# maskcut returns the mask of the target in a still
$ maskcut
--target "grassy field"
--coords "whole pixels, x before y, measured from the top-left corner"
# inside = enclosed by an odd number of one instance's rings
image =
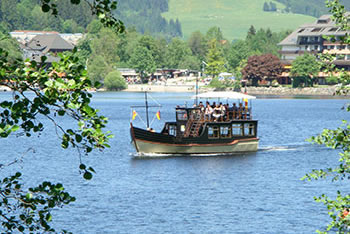
[[[280,31],[286,29],[295,29],[299,26],[305,23],[309,23],[315,21],[314,17],[296,14],[275,12],[264,12],[262,9],[265,1],[269,2],[269,0],[169,0],[169,12],[164,13],[163,16],[167,19],[179,19],[181,23],[184,36],[187,39],[192,32],[199,30],[204,34],[211,26],[219,26],[228,40],[241,39],[245,37],[250,26],[253,25],[256,29],[261,28],[269,28],[273,31]],[[285,7],[281,4],[276,2],[277,8],[282,9]]]

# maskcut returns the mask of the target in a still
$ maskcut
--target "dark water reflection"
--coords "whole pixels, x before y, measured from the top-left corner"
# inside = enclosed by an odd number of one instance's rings
[[[30,147],[36,148],[36,153],[29,153],[24,156],[23,163],[0,172],[22,170],[27,184],[31,185],[43,180],[62,181],[70,193],[77,197],[77,201],[68,208],[56,212],[54,223],[76,233],[312,233],[318,228],[322,227],[328,219],[325,207],[312,201],[314,196],[324,193],[333,194],[338,189],[350,190],[350,186],[344,182],[334,183],[327,181],[304,182],[299,179],[313,169],[336,165],[337,161],[337,152],[323,147],[310,144],[305,139],[322,131],[323,128],[335,128],[341,124],[341,119],[349,119],[348,114],[340,109],[348,100],[340,99],[258,99],[253,102],[254,115],[259,121],[259,130],[260,144],[258,153],[239,155],[231,155],[216,157],[168,157],[134,158],[135,152],[130,143],[129,130],[130,110],[129,106],[143,104],[143,93],[96,93],[93,101],[103,114],[110,118],[109,128],[116,136],[111,142],[111,148],[102,153],[96,153],[82,160],[96,169],[97,173],[91,182],[84,181],[78,173],[79,158],[74,150],[63,151],[56,142],[57,138],[52,128],[47,130],[38,139],[14,138],[1,140],[0,145],[2,149],[0,160],[6,162],[21,155]],[[163,106],[161,110],[162,121],[154,120],[152,126],[157,130],[161,129],[165,120],[174,120],[174,108],[176,104],[193,103],[188,94],[163,93],[152,95]],[[140,126],[144,123],[140,121],[134,123]],[[0,98],[6,98],[6,94],[1,94]],[[63,118],[66,125],[71,123]],[[139,110],[140,116],[144,112]]]

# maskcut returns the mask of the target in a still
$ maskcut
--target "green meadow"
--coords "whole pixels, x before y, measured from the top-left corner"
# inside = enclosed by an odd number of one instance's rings
[[[181,23],[184,36],[187,40],[191,33],[198,30],[204,33],[212,26],[219,26],[223,32],[224,36],[229,40],[244,38],[250,26],[253,25],[256,29],[261,28],[269,28],[273,31],[279,31],[287,29],[293,30],[305,23],[310,23],[316,20],[314,17],[304,15],[288,13],[280,13],[284,6],[276,1],[278,12],[263,12],[263,5],[265,1],[269,2],[269,0],[169,0],[169,11],[162,15],[168,20],[178,18]]]

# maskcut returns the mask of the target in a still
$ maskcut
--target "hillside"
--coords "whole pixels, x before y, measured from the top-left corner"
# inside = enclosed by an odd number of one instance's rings
[[[209,0],[169,0],[169,11],[162,14],[167,20],[179,18],[184,36],[187,39],[193,31],[199,30],[204,34],[211,26],[219,26],[222,30],[226,38],[230,40],[244,38],[250,26],[252,25],[256,28],[269,28],[273,31],[280,31],[286,29],[295,29],[301,24],[313,22],[315,18],[311,16],[289,13],[280,13],[280,11],[286,7],[282,3],[275,2],[279,11],[275,12],[263,12],[263,5],[266,0]]]
[[[275,0],[281,3],[285,4],[286,8],[284,8],[288,11],[295,13],[309,15],[317,17],[324,14],[329,14],[328,8],[326,8],[324,0]],[[340,1],[345,7],[345,9],[350,10],[350,1],[348,0],[340,0]]]

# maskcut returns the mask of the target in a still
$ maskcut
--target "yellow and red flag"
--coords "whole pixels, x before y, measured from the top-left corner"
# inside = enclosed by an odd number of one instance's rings
[[[135,110],[133,110],[132,115],[132,120],[134,120],[138,114],[137,113]]]
[[[248,99],[247,98],[243,98],[245,99],[243,100],[245,104],[245,108],[248,109]]]
[[[160,115],[160,111],[159,110],[156,114],[157,119],[160,120],[161,119]]]

